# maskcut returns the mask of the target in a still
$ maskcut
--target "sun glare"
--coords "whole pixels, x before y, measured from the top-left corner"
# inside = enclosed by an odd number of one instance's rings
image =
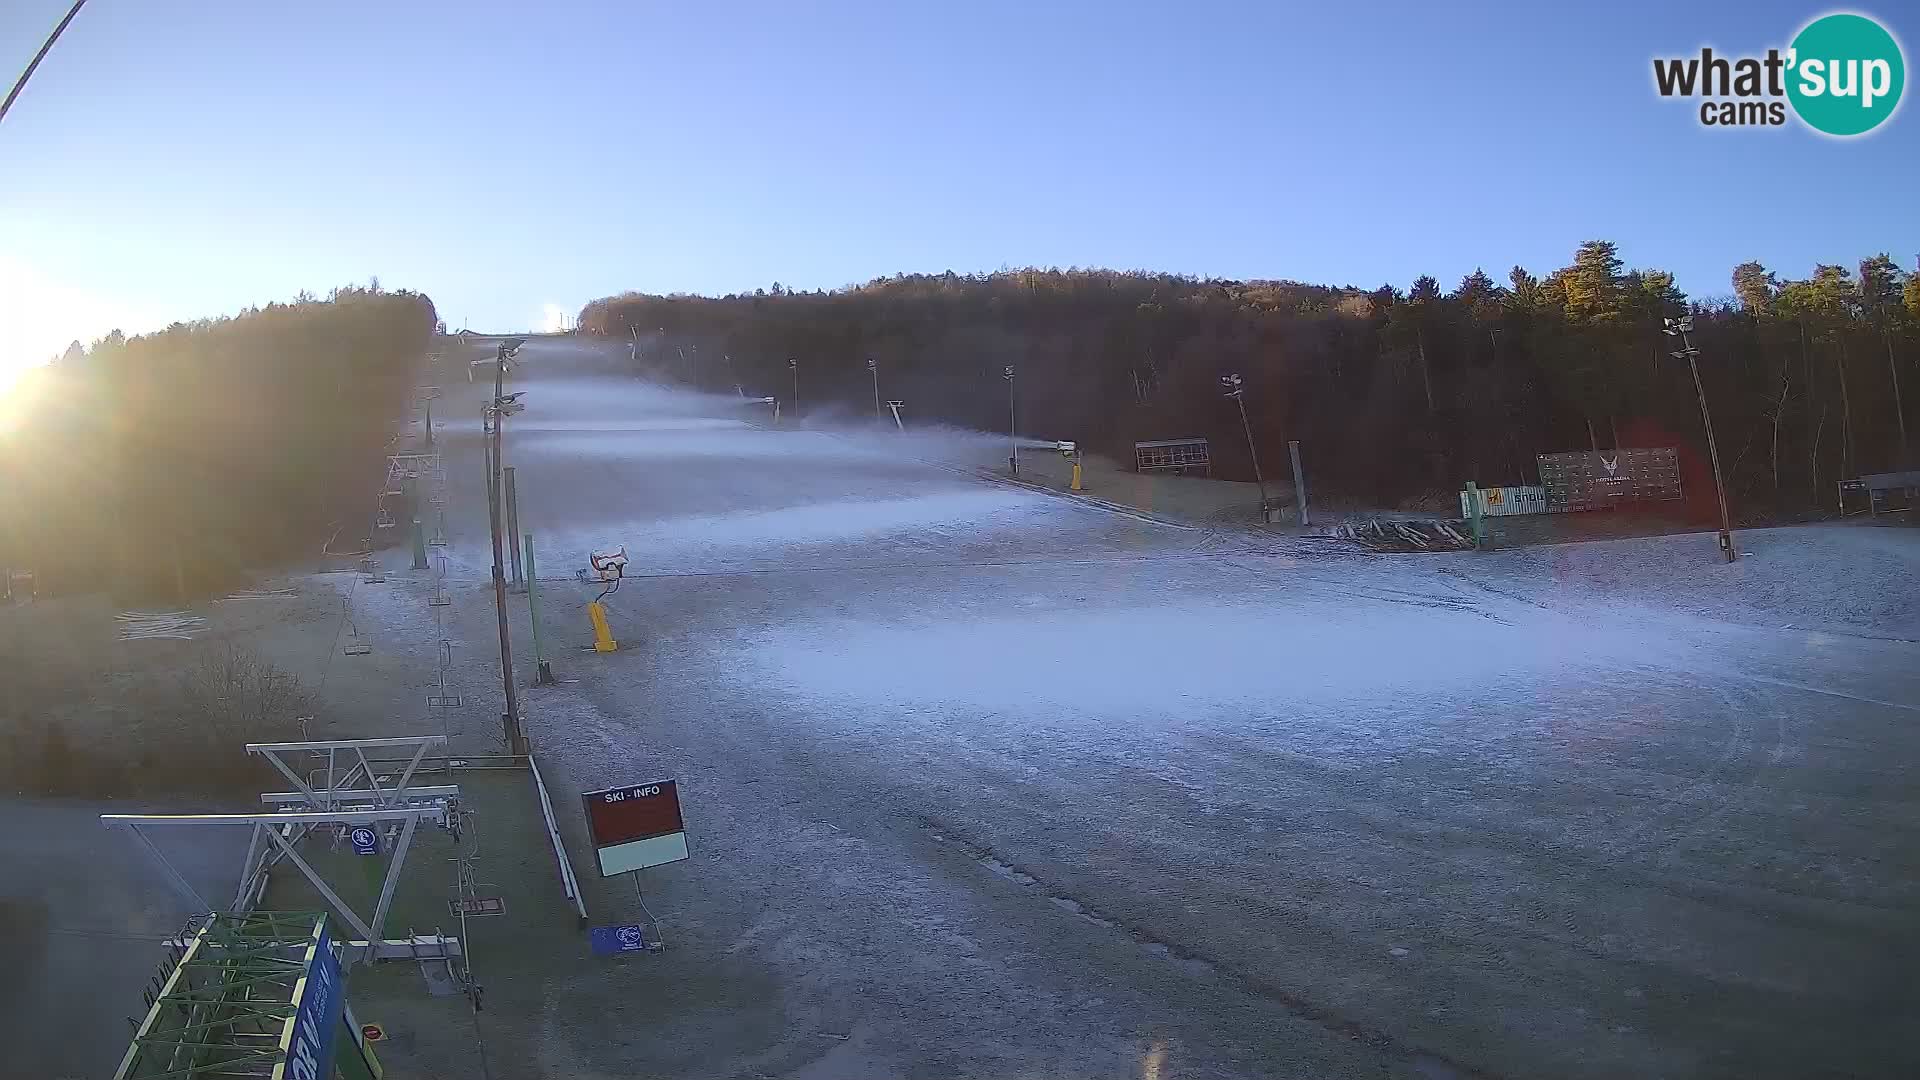
[[[38,365],[33,363],[15,358],[0,356],[0,394],[10,392],[16,384],[20,382],[31,368]]]
[[[0,358],[0,438],[9,435],[19,428],[44,390],[50,374],[43,363],[19,362]]]
[[[0,339],[0,417],[13,416],[15,424],[23,403],[15,400],[23,394],[22,381],[65,351],[74,342],[91,343],[116,328],[130,335],[166,324],[167,319],[143,305],[130,303],[68,284],[16,257],[0,254],[0,325],[6,332]]]

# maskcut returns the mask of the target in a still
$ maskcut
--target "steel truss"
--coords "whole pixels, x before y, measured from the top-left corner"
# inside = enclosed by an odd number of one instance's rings
[[[326,942],[327,915],[316,912],[256,912],[243,915],[211,915],[177,947],[157,992],[148,992],[150,1006],[114,1076],[116,1080],[153,1080],[210,1076],[274,1078],[286,1077],[291,1037],[307,981]],[[334,1061],[348,1076],[370,1076],[354,1048],[336,1045]],[[359,1028],[348,1008],[346,1032]]]
[[[283,858],[292,862],[341,919],[365,940],[349,943],[348,960],[395,958],[428,959],[459,955],[459,942],[438,935],[383,941],[375,930],[383,925],[416,828],[422,820],[443,819],[444,808],[413,807],[382,810],[303,812],[254,814],[157,815],[101,815],[103,826],[125,828],[140,842],[195,911],[215,912],[142,830],[154,826],[248,825],[252,830],[245,871],[229,913],[237,915],[251,907],[264,887],[265,862],[262,838]],[[379,828],[396,823],[401,829],[370,921],[350,907],[297,850],[298,843],[313,827],[368,825]]]
[[[410,783],[430,747],[446,745],[445,735],[246,744],[247,753],[259,755],[296,786],[296,792],[263,793],[262,801],[283,804],[298,803],[313,811],[344,809],[391,809],[415,806],[444,806],[448,796],[444,787],[410,788]],[[382,787],[379,766],[393,766],[395,761],[369,758],[367,750],[403,751],[412,747],[412,754],[390,786]],[[282,755],[305,752],[325,757],[325,764],[303,778]]]

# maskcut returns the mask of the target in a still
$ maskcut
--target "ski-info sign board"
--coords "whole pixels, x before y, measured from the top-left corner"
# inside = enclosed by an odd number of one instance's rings
[[[603,876],[610,876],[688,859],[689,855],[675,779],[586,792],[582,796],[590,832]]]

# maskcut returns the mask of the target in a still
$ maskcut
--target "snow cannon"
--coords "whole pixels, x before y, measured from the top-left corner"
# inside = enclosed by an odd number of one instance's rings
[[[1065,456],[1069,457],[1072,463],[1071,490],[1076,491],[1083,490],[1082,458],[1076,441],[1066,440],[1060,440],[1055,443],[1056,449]]]
[[[628,562],[628,557],[623,547],[611,552],[594,551],[589,554],[590,565],[599,580],[616,586],[624,575],[624,568]]]
[[[622,547],[612,552],[590,552],[589,559],[593,572],[606,586],[597,597],[586,606],[594,638],[593,649],[597,652],[612,652],[618,650],[618,643],[612,636],[602,599],[617,590],[622,579],[629,558]]]

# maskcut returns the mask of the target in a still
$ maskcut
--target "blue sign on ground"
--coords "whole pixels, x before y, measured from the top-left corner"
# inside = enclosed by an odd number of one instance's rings
[[[340,1026],[344,1003],[344,986],[338,961],[331,949],[328,933],[323,924],[318,940],[318,944],[301,986],[286,1044],[286,1076],[291,1080],[332,1080],[332,1043],[335,1031]]]
[[[376,855],[379,850],[379,835],[377,830],[368,826],[354,826],[349,833],[350,842],[355,855]]]
[[[647,950],[648,945],[641,926],[637,925],[616,926],[592,928],[590,932],[593,952],[599,955],[608,955]]]

